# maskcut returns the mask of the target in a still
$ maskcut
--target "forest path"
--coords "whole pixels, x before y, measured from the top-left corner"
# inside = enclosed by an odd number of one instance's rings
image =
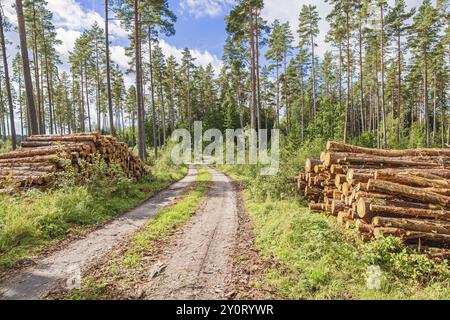
[[[190,168],[187,176],[154,196],[142,205],[132,210],[89,234],[83,239],[72,242],[65,248],[37,261],[35,265],[23,270],[0,283],[0,300],[34,300],[43,299],[53,288],[69,283],[77,283],[82,270],[94,264],[118,243],[125,240],[159,212],[163,208],[168,206],[196,180],[198,170]]]
[[[163,270],[159,274],[148,281],[147,287],[143,289],[145,293],[145,299],[158,299],[167,300],[178,299],[199,300],[223,299],[227,297],[227,285],[231,280],[233,264],[233,251],[236,244],[238,225],[238,191],[227,176],[210,168],[206,167],[212,175],[212,185],[204,204],[193,218],[171,242],[166,250],[157,258],[158,262],[152,267]]]

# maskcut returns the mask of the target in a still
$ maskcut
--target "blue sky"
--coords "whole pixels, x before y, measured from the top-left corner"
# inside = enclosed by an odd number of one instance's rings
[[[195,48],[202,51],[207,51],[219,57],[222,55],[223,44],[226,38],[225,27],[225,18],[229,5],[220,7],[224,10],[212,12],[204,13],[200,16],[196,16],[185,3],[189,3],[189,1],[184,2],[177,0],[170,0],[169,5],[173,12],[177,15],[178,19],[176,25],[176,35],[169,38],[165,38],[169,43],[178,48],[185,48],[183,47]],[[83,0],[79,0],[80,5],[87,10],[93,10],[100,13],[103,17],[103,1]],[[190,2],[195,4],[195,1]],[[203,12],[206,10],[203,7]],[[193,10],[195,8],[192,4]]]

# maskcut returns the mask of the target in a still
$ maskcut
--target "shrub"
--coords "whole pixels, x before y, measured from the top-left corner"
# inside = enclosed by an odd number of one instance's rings
[[[434,260],[429,259],[426,255],[415,252],[404,245],[401,239],[393,237],[382,237],[363,246],[363,260],[369,265],[378,265],[383,269],[402,279],[409,281],[416,281],[423,282],[435,280],[442,280],[449,281],[450,277],[450,271],[446,262],[441,263]]]

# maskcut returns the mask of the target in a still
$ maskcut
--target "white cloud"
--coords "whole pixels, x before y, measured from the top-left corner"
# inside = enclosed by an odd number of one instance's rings
[[[325,41],[325,37],[330,27],[326,19],[326,17],[331,10],[331,6],[323,1],[307,0],[265,0],[265,6],[262,12],[262,17],[272,23],[276,18],[283,22],[289,21],[292,31],[295,36],[296,41],[298,41],[297,31],[299,23],[299,14],[303,5],[316,5],[321,19],[319,26],[320,33],[317,40],[318,46],[317,52],[321,57],[326,51],[332,48]]]
[[[129,64],[130,58],[126,56],[126,52],[124,47],[122,46],[111,46],[110,48],[111,60],[118,64],[121,68],[125,70],[128,68]]]
[[[81,32],[72,30],[67,30],[63,28],[58,28],[57,27],[56,32],[57,33],[56,38],[61,41],[61,45],[60,43],[56,48],[57,52],[62,55],[67,56],[69,52],[73,51],[75,45],[76,39],[80,37],[81,36]]]
[[[57,27],[80,31],[90,28],[94,23],[98,23],[102,27],[104,27],[104,18],[96,11],[83,8],[81,6],[76,0],[47,0],[47,9],[53,13],[53,24]],[[5,11],[5,15],[8,20],[14,24],[17,24],[17,18],[15,10],[13,7],[14,3],[14,0],[2,0],[3,7]],[[110,32],[111,36],[123,37],[127,37],[128,33],[120,25],[119,21],[110,21]]]
[[[190,49],[192,55],[195,60],[194,63],[197,66],[201,66],[205,67],[209,64],[211,64],[216,74],[218,74],[223,65],[223,61],[216,56],[207,51],[202,51],[195,49]],[[124,73],[128,68],[130,62],[132,58],[126,56],[125,48],[121,46],[111,46],[111,58],[113,62],[117,63]],[[159,44],[163,53],[167,57],[174,56],[177,62],[181,63],[183,49],[179,48],[170,44],[164,40],[160,40]],[[124,75],[125,83],[127,87],[135,84],[135,74]],[[148,59],[145,55],[143,59]]]
[[[265,6],[261,14],[262,14],[263,18],[269,21],[269,23],[277,19],[283,22],[289,21],[297,42],[298,38],[297,32],[299,21],[299,15],[302,5],[316,5],[321,20],[319,26],[320,33],[317,39],[318,46],[317,50],[318,55],[321,56],[328,50],[332,50],[331,45],[325,42],[325,38],[330,28],[329,24],[326,20],[326,18],[333,8],[323,0],[318,1],[316,0],[265,0]],[[412,7],[421,5],[421,0],[406,0],[407,7],[412,9]],[[388,0],[389,5],[393,5],[395,0]]]
[[[48,8],[54,15],[53,21],[55,26],[67,28],[73,30],[82,30],[88,28],[95,23],[98,23],[103,28],[105,19],[97,12],[93,10],[87,10],[81,7],[77,1],[73,0],[48,0]],[[125,37],[129,34],[120,26],[118,21],[110,21],[110,33],[112,36]]]
[[[228,7],[236,1],[233,0],[181,0],[180,5],[182,11],[186,11],[197,18],[204,17],[216,17],[225,12]]]
[[[194,64],[200,66],[206,67],[210,63],[217,74],[219,72],[223,64],[222,60],[216,56],[207,51],[201,51],[197,49],[190,49],[191,55],[195,59]],[[160,45],[163,52],[166,57],[173,55],[179,63],[181,62],[183,49],[181,49],[171,45],[165,41],[161,39]]]

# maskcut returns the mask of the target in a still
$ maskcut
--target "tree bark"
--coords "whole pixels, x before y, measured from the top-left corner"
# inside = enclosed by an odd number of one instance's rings
[[[348,139],[349,119],[350,106],[351,92],[351,79],[350,74],[351,70],[350,49],[350,14],[348,6],[345,11],[346,19],[346,43],[347,48],[346,52],[347,58],[347,91],[346,108],[345,112],[344,135],[344,143],[346,143]]]
[[[3,11],[0,5],[0,38],[2,50],[3,61],[5,81],[5,85],[7,93],[10,121],[10,131],[12,146],[13,150],[15,150],[17,145],[17,140],[16,135],[15,124],[14,109],[12,97],[10,81],[8,64],[7,57],[6,46],[4,34],[3,19]]]
[[[390,194],[394,194],[399,197],[404,198],[411,199],[418,202],[425,202],[433,204],[438,204],[443,206],[447,208],[450,207],[450,197],[432,192],[428,192],[421,189],[389,182],[371,179],[368,183],[368,188],[369,192],[377,192]]]
[[[430,141],[429,126],[429,122],[428,101],[428,58],[426,49],[423,49],[423,61],[424,65],[423,76],[423,88],[424,110],[424,120],[425,140],[425,144],[428,148]]]
[[[256,129],[256,112],[255,112],[257,104],[256,82],[255,63],[255,36],[253,16],[253,7],[249,2],[249,35],[250,57],[250,72],[251,92],[250,111],[251,129]]]
[[[425,241],[435,243],[447,244],[446,245],[450,244],[450,235],[446,234],[426,233],[427,232],[409,231],[398,228],[381,227],[374,229],[374,235],[378,237],[379,236],[390,236],[388,235],[399,237],[406,241]]]
[[[30,134],[32,135],[39,134],[39,130],[38,125],[36,109],[34,100],[33,87],[31,78],[30,65],[28,55],[27,41],[26,37],[25,22],[23,12],[22,0],[16,0],[16,8],[18,23],[20,42],[22,60],[27,100],[28,111],[30,122]]]
[[[363,50],[362,29],[362,21],[360,21],[359,26],[359,57],[360,79],[360,104],[361,120],[361,124],[362,132],[364,132],[366,128],[365,119],[364,97],[364,79],[363,58]]]
[[[311,38],[312,66],[312,83],[313,103],[313,114],[315,118],[317,110],[316,90],[316,73],[315,54],[315,48],[314,37],[311,32]]]
[[[399,104],[397,106],[398,124],[397,140],[398,144],[400,144],[401,138],[401,134],[403,127],[402,114],[401,116],[402,108],[402,70],[401,49],[401,36],[400,31],[397,35],[397,54],[398,82],[398,99],[397,103]]]
[[[259,45],[260,47],[259,40],[259,16],[258,9],[256,9],[255,12],[255,36],[256,58],[256,71],[257,93],[257,116],[256,114],[257,122],[257,127],[259,131],[261,128],[261,94],[260,73],[260,50]]]
[[[143,105],[142,88],[142,79],[141,56],[141,52],[140,48],[141,42],[140,36],[141,32],[140,22],[139,7],[139,0],[134,0],[134,25],[135,47],[136,73],[136,90],[137,92],[136,97],[138,113],[138,142],[139,156],[144,162],[146,159],[145,138],[144,115]]]
[[[89,92],[88,84],[87,69],[87,65],[85,60],[85,75],[84,73],[85,79],[85,88],[86,100],[86,104],[88,119],[89,132],[92,132],[91,117],[90,111]]]
[[[387,148],[387,122],[386,117],[385,94],[385,74],[384,51],[384,7],[382,3],[381,3],[380,7],[381,27],[381,55],[380,59],[381,63],[381,108],[383,124],[383,148]]]
[[[153,72],[153,67],[152,46],[152,42],[151,33],[152,29],[149,25],[148,32],[149,56],[150,66],[150,78],[152,106],[152,116],[153,142],[155,158],[159,157],[158,156],[158,145],[157,141],[158,130],[156,118],[155,97],[154,79]]]
[[[427,156],[446,157],[450,157],[450,149],[425,149],[403,150],[379,150],[361,147],[336,142],[332,141],[328,141],[326,149],[330,152],[340,152],[355,153],[359,153],[377,156],[390,157],[405,157],[409,156],[414,157]]]
[[[110,61],[109,38],[109,0],[105,0],[105,40],[106,48],[105,46],[106,52],[105,50],[106,58],[106,70],[107,92],[109,118],[110,128],[111,135],[115,135],[114,121],[113,116],[113,109],[111,89],[111,84],[110,65]]]

